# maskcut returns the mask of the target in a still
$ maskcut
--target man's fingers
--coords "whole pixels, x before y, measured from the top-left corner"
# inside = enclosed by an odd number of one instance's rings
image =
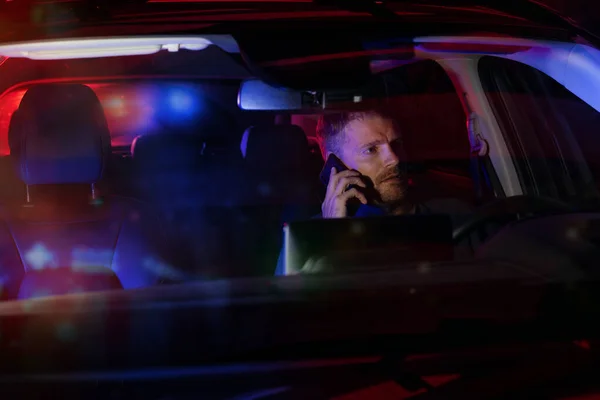
[[[359,187],[366,188],[366,184],[363,179],[359,176],[349,176],[351,177],[346,177],[342,178],[338,181],[338,185],[335,189],[335,194],[340,194],[347,190],[349,185],[354,185]]]
[[[360,172],[353,170],[345,170],[338,173],[339,172],[333,172],[336,168],[332,168],[332,173],[330,175],[330,180],[328,186],[333,191],[337,186],[339,182],[339,180],[345,178],[345,177],[360,176]]]
[[[361,175],[358,171],[354,170],[345,170],[336,174],[337,179],[340,179],[346,177],[355,176],[359,176]]]
[[[367,204],[367,200],[365,195],[359,190],[355,188],[353,188],[343,193],[338,197],[344,204],[345,205],[348,200],[352,198],[357,198],[363,204]]]
[[[327,195],[334,196],[342,192],[336,191],[340,180],[346,177],[350,177],[361,176],[359,172],[354,170],[346,170],[339,172],[334,172],[336,168],[332,168],[332,171],[330,175],[330,179],[327,188]]]
[[[338,170],[334,167],[332,167],[330,171],[330,180],[336,175],[337,171]]]
[[[326,191],[326,193],[328,196],[333,193],[333,188],[334,190],[336,183],[337,185],[337,178],[336,180],[337,171],[335,167],[332,167],[330,171],[330,175],[329,180]]]
[[[368,204],[363,193],[358,191],[354,188],[346,191],[349,185],[355,185],[358,187],[367,187],[361,175],[358,171],[352,170],[346,170],[338,172],[333,167],[330,171],[330,178],[325,199],[321,207],[324,218],[341,218],[347,216],[347,209],[346,204],[349,198],[356,197],[364,204]]]

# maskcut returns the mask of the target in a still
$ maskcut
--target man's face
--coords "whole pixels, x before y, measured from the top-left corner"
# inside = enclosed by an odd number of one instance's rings
[[[383,203],[390,205],[401,203],[406,200],[407,186],[406,177],[401,168],[401,164],[405,159],[400,134],[391,120],[377,115],[371,115],[351,122],[346,126],[343,139],[340,144],[340,152],[339,157],[348,168],[356,170],[371,180]]]

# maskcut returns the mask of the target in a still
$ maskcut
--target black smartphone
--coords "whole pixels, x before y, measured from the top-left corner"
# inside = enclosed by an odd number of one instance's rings
[[[330,154],[327,159],[323,168],[320,174],[320,179],[323,184],[327,187],[329,183],[331,171],[332,168],[335,168],[338,173],[348,169],[338,157],[333,154]]]
[[[332,168],[335,168],[337,173],[344,171],[348,169],[338,157],[333,154],[330,154],[327,159],[323,168],[320,174],[320,179],[323,184],[327,187],[329,183]],[[353,198],[348,201],[347,205],[348,215],[353,216],[357,212],[359,208],[362,204],[359,199]],[[357,187],[356,185],[350,185],[345,189],[348,190]]]

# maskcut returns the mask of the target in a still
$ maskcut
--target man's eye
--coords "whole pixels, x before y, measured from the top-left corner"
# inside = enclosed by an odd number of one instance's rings
[[[368,148],[367,148],[363,150],[363,153],[366,154],[373,154],[376,150],[377,149],[373,146]]]

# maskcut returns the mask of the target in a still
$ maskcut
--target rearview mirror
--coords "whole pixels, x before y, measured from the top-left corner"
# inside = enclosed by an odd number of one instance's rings
[[[299,110],[303,109],[303,92],[289,89],[274,87],[257,79],[246,80],[241,83],[238,95],[238,107],[244,110]]]
[[[286,88],[275,87],[258,79],[250,79],[242,82],[238,94],[238,107],[244,110],[252,110],[275,111],[283,110],[308,112],[322,110],[344,110],[367,107],[385,97],[386,89],[383,79],[373,79],[370,84],[359,88],[344,89],[321,91],[304,91]]]

